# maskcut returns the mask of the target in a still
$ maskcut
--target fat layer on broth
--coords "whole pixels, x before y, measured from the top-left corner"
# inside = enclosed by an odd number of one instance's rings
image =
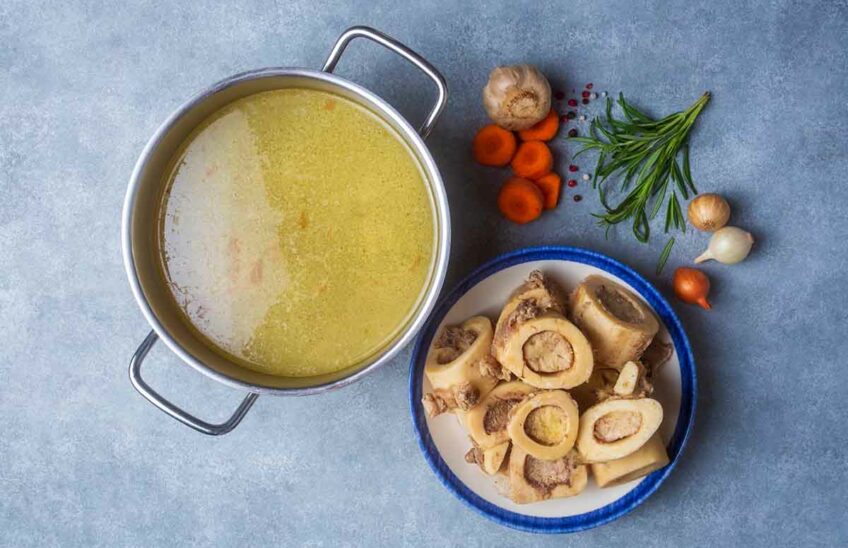
[[[316,90],[287,89],[265,92],[240,99],[214,114],[184,143],[175,159],[160,211],[159,243],[164,273],[172,294],[189,323],[218,350],[251,369],[280,376],[310,376],[336,371],[355,364],[380,349],[400,330],[414,309],[431,270],[434,243],[433,210],[420,165],[400,137],[370,111],[342,97]]]

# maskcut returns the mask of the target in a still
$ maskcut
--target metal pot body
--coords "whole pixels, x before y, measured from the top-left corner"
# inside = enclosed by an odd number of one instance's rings
[[[144,148],[131,177],[123,209],[122,240],[124,262],[133,293],[152,330],[132,357],[130,364],[130,378],[133,385],[145,398],[172,417],[203,433],[218,436],[230,431],[238,424],[260,394],[289,395],[306,395],[320,393],[350,384],[390,361],[416,334],[433,308],[445,277],[450,245],[450,216],[442,178],[424,141],[444,108],[447,93],[444,79],[429,63],[411,50],[388,36],[368,27],[352,27],[341,35],[321,71],[296,68],[268,68],[239,74],[218,83],[189,100],[165,121]],[[400,333],[379,352],[364,362],[334,373],[313,377],[291,378],[268,375],[246,369],[215,352],[185,325],[157,268],[158,257],[155,252],[156,216],[167,180],[165,170],[180,145],[201,122],[230,102],[256,93],[283,88],[306,88],[330,92],[347,98],[369,109],[392,127],[405,142],[424,172],[433,212],[435,234],[433,266],[416,309]],[[347,44],[356,37],[369,38],[403,57],[430,77],[437,87],[436,102],[424,123],[417,131],[392,107],[372,92],[332,73]],[[173,405],[149,386],[141,376],[141,366],[150,348],[160,339],[189,365],[213,379],[249,393],[229,420],[219,424],[208,423]]]

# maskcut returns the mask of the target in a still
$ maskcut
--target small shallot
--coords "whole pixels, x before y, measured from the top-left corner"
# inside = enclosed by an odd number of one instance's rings
[[[725,264],[735,264],[745,259],[748,255],[752,247],[754,240],[751,234],[737,227],[728,226],[720,229],[714,233],[710,240],[707,250],[695,259],[694,263],[700,263],[712,259]]]
[[[697,197],[690,202],[688,208],[688,216],[689,220],[696,229],[703,231],[712,232],[725,226],[729,219],[731,211],[728,203],[724,198],[717,194],[707,193]]]
[[[674,291],[677,297],[682,301],[691,304],[697,304],[708,311],[712,308],[707,298],[710,290],[710,282],[708,277],[702,272],[696,269],[685,267],[680,267],[674,272],[673,285]]]

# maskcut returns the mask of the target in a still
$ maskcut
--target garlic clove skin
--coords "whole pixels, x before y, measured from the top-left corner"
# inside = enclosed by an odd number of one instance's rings
[[[737,227],[728,226],[720,229],[714,233],[708,245],[708,249],[694,260],[695,263],[701,263],[710,260],[715,260],[724,264],[735,264],[745,259],[748,255],[754,243],[753,235]]]
[[[488,115],[496,124],[505,129],[516,131],[529,128],[544,118],[551,110],[551,90],[549,82],[541,72],[533,65],[518,65],[497,67],[490,74],[488,82],[483,91],[483,103]]]
[[[687,211],[687,215],[690,222],[696,229],[708,232],[713,232],[721,228],[726,225],[730,217],[731,211],[729,204],[723,197],[717,194],[707,193],[694,198],[689,204]]]

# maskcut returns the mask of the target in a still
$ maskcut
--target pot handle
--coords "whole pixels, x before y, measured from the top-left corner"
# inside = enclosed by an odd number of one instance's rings
[[[403,44],[383,33],[372,28],[364,26],[356,26],[348,29],[339,37],[322,68],[326,72],[333,72],[345,49],[351,40],[358,37],[366,38],[379,44],[399,55],[414,65],[423,72],[436,84],[438,92],[436,103],[423,123],[418,130],[421,137],[425,140],[435,125],[445,106],[447,99],[447,86],[444,78],[435,67],[418,54]]]
[[[159,338],[155,331],[151,330],[132,357],[129,366],[129,374],[132,385],[141,395],[158,408],[173,418],[198,431],[208,435],[217,436],[225,434],[231,431],[240,423],[259,395],[254,392],[247,395],[233,414],[227,421],[219,424],[208,423],[186,412],[164,398],[148,385],[141,377],[141,365],[150,350]]]

